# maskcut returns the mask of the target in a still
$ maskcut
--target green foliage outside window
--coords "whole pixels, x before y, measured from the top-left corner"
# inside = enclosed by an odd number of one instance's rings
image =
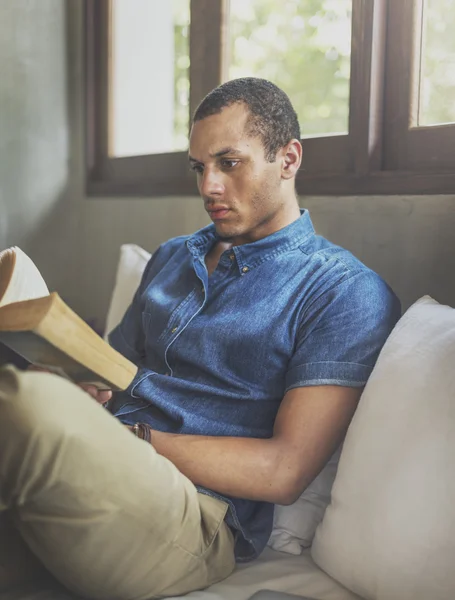
[[[190,62],[189,53],[189,41],[190,7],[189,0],[172,0],[173,4],[174,38],[174,143],[175,149],[185,149],[188,145],[189,115],[189,66]]]
[[[289,95],[298,114],[303,136],[347,132],[348,128],[352,0],[231,0],[231,19],[230,23],[231,57],[230,78],[251,75],[265,78],[274,82]]]
[[[455,122],[455,8],[453,0],[425,0],[424,7],[421,85],[420,92],[420,107],[419,124],[424,125]]]

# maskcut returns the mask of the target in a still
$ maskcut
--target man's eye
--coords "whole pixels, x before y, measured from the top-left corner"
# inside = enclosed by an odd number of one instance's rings
[[[190,166],[190,169],[198,174],[202,174],[203,172],[203,166],[198,164],[195,164]]]
[[[226,169],[231,169],[235,167],[239,162],[238,160],[232,159],[223,159],[221,162],[222,167]]]

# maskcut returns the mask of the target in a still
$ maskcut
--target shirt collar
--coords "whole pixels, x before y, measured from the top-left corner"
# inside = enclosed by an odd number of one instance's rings
[[[238,267],[241,273],[245,273],[271,258],[299,247],[308,238],[314,236],[315,232],[308,210],[300,208],[301,216],[297,219],[282,229],[266,237],[251,243],[232,247],[226,253],[235,255]],[[190,236],[186,242],[188,248],[195,258],[205,256],[215,241],[219,239],[213,223]]]

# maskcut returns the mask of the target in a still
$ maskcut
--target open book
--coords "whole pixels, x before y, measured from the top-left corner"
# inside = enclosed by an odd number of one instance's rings
[[[129,386],[137,371],[137,367],[110,346],[62,300],[56,292],[50,293],[38,269],[30,258],[16,246],[0,252],[0,341],[29,362],[64,376],[78,383],[91,383],[102,389],[122,390]]]

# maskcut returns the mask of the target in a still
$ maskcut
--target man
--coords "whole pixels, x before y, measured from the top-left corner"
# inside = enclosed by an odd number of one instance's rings
[[[129,310],[110,338],[111,344],[141,368],[127,392],[114,395],[109,407],[116,420],[79,389],[52,375],[5,370],[0,379],[0,506],[10,514],[27,545],[66,587],[90,598],[139,599],[180,594],[206,586],[229,575],[236,561],[253,560],[263,549],[271,532],[274,503],[291,504],[315,477],[342,440],[377,356],[399,315],[399,303],[384,282],[349,253],[315,234],[307,211],[298,209],[294,180],[303,158],[297,117],[287,96],[270,82],[250,77],[229,82],[212,91],[196,110],[190,138],[189,161],[212,224],[193,235],[172,239],[154,252]]]

